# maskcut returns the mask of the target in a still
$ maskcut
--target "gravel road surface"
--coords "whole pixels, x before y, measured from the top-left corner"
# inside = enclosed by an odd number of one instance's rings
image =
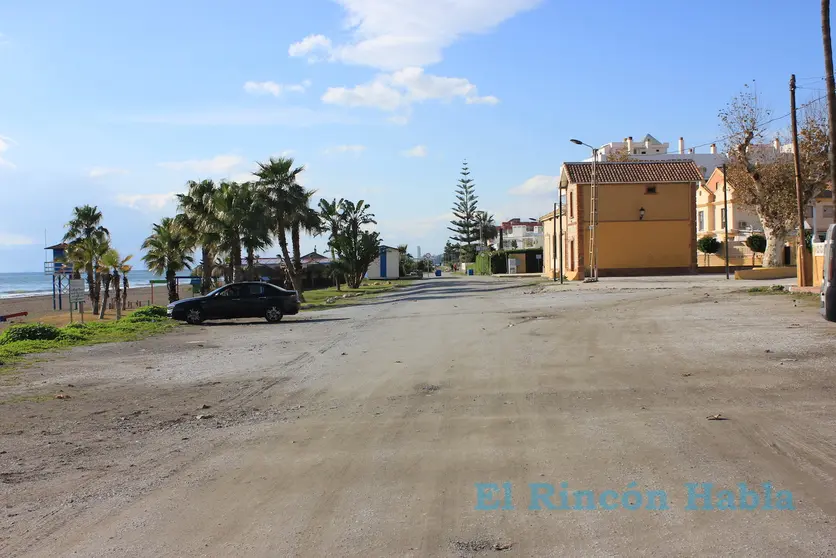
[[[787,295],[754,295],[739,291],[740,281],[603,281],[599,285],[535,286],[515,281],[457,277],[427,280],[361,304],[292,317],[275,326],[259,321],[207,324],[135,343],[93,346],[48,356],[0,379],[0,556],[136,556],[159,557],[238,556],[476,557],[494,556],[836,556],[836,327],[821,320],[816,302]],[[740,505],[739,484],[759,495],[757,510],[689,510],[688,483],[713,483],[713,506]],[[648,509],[650,491],[664,491],[667,506]],[[765,499],[777,508],[779,489],[795,509],[763,509]],[[590,498],[574,491],[592,491],[593,509],[559,509],[564,491],[570,508],[584,508]],[[556,490],[550,500],[533,498],[551,487]],[[773,486],[771,499],[762,484]]]

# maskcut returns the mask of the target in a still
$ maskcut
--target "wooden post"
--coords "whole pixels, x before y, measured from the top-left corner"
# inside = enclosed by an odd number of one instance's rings
[[[803,193],[798,136],[795,93],[796,89],[796,76],[792,73],[790,81],[791,127],[796,189],[798,224],[797,282],[799,286],[809,286],[812,284],[808,279],[807,269],[806,264],[807,260],[804,224],[804,214]]]

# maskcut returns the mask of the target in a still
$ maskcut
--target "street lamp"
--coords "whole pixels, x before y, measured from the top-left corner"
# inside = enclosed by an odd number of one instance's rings
[[[590,247],[589,251],[590,257],[590,276],[584,279],[584,282],[598,282],[598,247],[596,239],[596,235],[598,222],[598,193],[596,176],[598,153],[598,149],[577,139],[570,139],[571,143],[588,147],[592,150],[593,156],[591,175],[591,194],[590,223],[589,229],[590,233]]]

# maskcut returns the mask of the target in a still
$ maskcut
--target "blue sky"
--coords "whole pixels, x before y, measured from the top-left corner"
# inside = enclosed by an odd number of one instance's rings
[[[153,221],[176,212],[172,197],[189,178],[246,178],[257,160],[286,153],[307,167],[303,183],[326,197],[364,198],[372,205],[384,243],[439,253],[449,233],[446,229],[462,159],[468,159],[482,207],[500,219],[536,217],[549,211],[556,194],[552,181],[563,161],[587,158],[586,151],[567,142],[573,136],[595,145],[649,133],[673,145],[683,135],[687,146],[704,144],[721,135],[716,112],[747,82],[755,79],[761,100],[777,114],[788,112],[787,82],[792,72],[800,77],[800,101],[821,95],[823,68],[818,4],[757,0],[639,3],[605,0],[593,4],[550,0],[285,0],[140,2],[0,0],[0,272],[40,270],[45,229],[49,243],[59,240],[74,204],[98,204],[120,252],[136,254]],[[306,239],[305,249],[324,248],[324,239]]]

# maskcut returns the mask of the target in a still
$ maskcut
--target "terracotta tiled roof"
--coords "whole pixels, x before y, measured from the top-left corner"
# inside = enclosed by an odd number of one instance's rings
[[[667,161],[609,162],[599,162],[596,167],[597,183],[601,184],[608,183],[666,183],[699,182],[703,180],[703,175],[695,163],[690,160],[669,160]],[[592,162],[564,163],[562,179],[575,184],[587,184],[591,183]]]

